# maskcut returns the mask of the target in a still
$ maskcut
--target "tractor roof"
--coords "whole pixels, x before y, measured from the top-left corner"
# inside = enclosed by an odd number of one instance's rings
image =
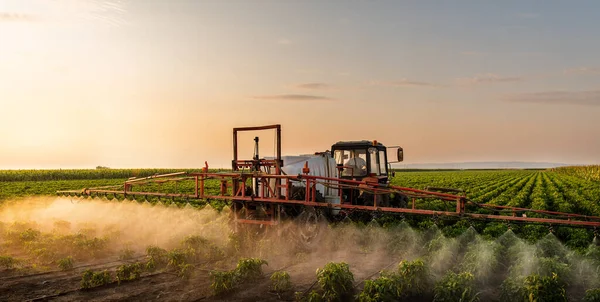
[[[373,141],[365,140],[361,140],[359,141],[340,141],[334,144],[333,147],[337,147],[341,148],[348,147],[368,147],[373,146]],[[377,146],[380,147],[384,147],[384,145],[378,142],[377,141]]]

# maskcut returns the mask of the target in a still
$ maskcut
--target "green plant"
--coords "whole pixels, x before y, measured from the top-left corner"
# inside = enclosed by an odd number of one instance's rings
[[[230,271],[221,272],[217,271],[211,271],[209,275],[212,281],[211,287],[216,295],[219,295],[233,290],[240,284],[262,276],[262,265],[268,265],[267,261],[257,258],[243,258],[238,261],[236,268]]]
[[[295,297],[296,301],[303,302],[321,302],[325,301],[322,296],[317,291],[313,290],[305,296],[304,296],[302,292],[297,292],[295,293]]]
[[[178,276],[181,278],[186,280],[191,278],[191,277],[193,273],[194,266],[191,264],[181,264],[179,267],[178,272]]]
[[[168,258],[167,266],[171,268],[178,268],[182,265],[184,265],[188,263],[187,256],[184,250],[175,249],[168,252],[166,257]]]
[[[398,267],[398,273],[400,276],[400,282],[402,282],[401,291],[407,296],[412,296],[422,294],[430,286],[429,277],[429,273],[427,267],[421,259],[419,259],[412,261],[401,261]]]
[[[526,298],[530,301],[567,301],[566,292],[563,284],[556,273],[552,273],[552,276],[541,276],[537,274],[533,274],[526,277],[524,284]]]
[[[8,256],[0,256],[0,267],[4,267],[6,269],[12,269],[18,262],[18,260],[12,257]]]
[[[528,300],[523,283],[523,278],[519,278],[508,276],[502,283],[500,287],[500,299],[503,301],[524,301]]]
[[[413,261],[401,261],[398,266],[397,272],[381,272],[379,278],[372,280],[367,280],[362,291],[358,297],[360,302],[383,301],[396,301],[400,299],[409,299],[421,295],[429,286],[429,276],[427,268],[422,260],[418,259]]]
[[[148,258],[146,265],[146,269],[151,272],[166,266],[168,262],[168,258],[167,256],[168,252],[164,249],[160,248],[156,246],[148,246],[146,249],[147,258]]]
[[[76,257],[79,256],[83,258],[96,258],[101,257],[105,253],[108,246],[108,240],[95,237],[91,238],[86,237],[86,235],[82,234],[78,234],[73,237],[73,244],[78,254]]]
[[[594,289],[586,290],[585,295],[582,300],[584,302],[599,302],[600,300],[600,288],[596,288]]]
[[[270,279],[272,283],[272,287],[271,285],[272,290],[279,293],[287,291],[292,289],[292,284],[290,280],[290,276],[288,272],[283,271],[279,271],[273,273],[270,278]]]
[[[40,231],[29,228],[30,229],[28,229],[24,231],[19,234],[19,239],[23,242],[27,242],[35,240],[41,233]]]
[[[73,258],[70,256],[58,260],[58,267],[62,270],[69,270],[73,268]]]
[[[32,253],[37,259],[38,260],[42,262],[51,262],[57,257],[56,252],[48,248],[43,248],[33,249]]]
[[[434,301],[458,301],[462,302],[471,301],[478,301],[479,293],[474,292],[474,275],[468,272],[464,272],[459,274],[449,271],[442,279],[436,283],[434,290]]]
[[[398,284],[398,276],[394,274],[390,275],[382,274],[380,277],[373,280],[366,280],[364,287],[361,293],[359,294],[358,299],[361,302],[373,302],[380,301],[387,302],[398,301],[402,293]]]
[[[182,245],[188,258],[188,259],[196,261],[203,260],[201,259],[215,260],[224,258],[225,254],[224,251],[219,248],[208,240],[203,237],[196,235],[186,237],[182,242]]]
[[[257,258],[244,258],[239,260],[236,269],[237,274],[238,274],[241,281],[248,281],[262,276],[263,272],[262,271],[262,265],[268,265],[267,261]]]
[[[126,265],[122,265],[117,268],[116,273],[117,280],[119,284],[123,281],[128,280],[134,280],[140,277],[141,273],[142,273],[143,269],[142,263],[138,262],[135,263]]]
[[[82,275],[81,287],[86,289],[99,286],[110,283],[112,282],[112,278],[109,272],[105,270],[101,272],[94,272],[88,269]]]
[[[135,254],[135,252],[131,249],[128,247],[126,247],[120,251],[119,258],[121,260],[129,260],[133,258]]]
[[[343,262],[339,263],[331,262],[326,264],[323,268],[317,270],[317,280],[324,292],[323,294],[323,298],[328,301],[342,301],[350,298],[353,292],[353,287],[354,277],[347,263]]]
[[[229,292],[233,290],[237,282],[236,274],[235,269],[231,271],[226,271],[222,272],[216,271],[210,271],[209,275],[212,281],[211,286],[210,286],[216,295],[220,295]]]

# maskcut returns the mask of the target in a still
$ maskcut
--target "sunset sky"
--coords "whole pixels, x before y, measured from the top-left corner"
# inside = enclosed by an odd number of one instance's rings
[[[282,123],[284,155],[301,154],[327,150],[335,141],[366,139],[404,147],[406,163],[431,163],[475,161],[526,161],[583,164],[600,163],[600,1],[186,1],[0,0],[0,169],[91,168],[101,165],[117,168],[144,167],[201,167],[206,159],[211,167],[228,167],[232,156],[231,128],[235,127]],[[273,156],[273,136],[270,132],[261,134],[263,156]],[[252,135],[242,135],[244,156],[251,156]]]

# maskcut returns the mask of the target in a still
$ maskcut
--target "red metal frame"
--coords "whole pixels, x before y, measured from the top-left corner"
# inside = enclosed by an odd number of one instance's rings
[[[587,227],[600,227],[600,217],[550,211],[476,203],[463,196],[384,184],[366,180],[362,181],[309,175],[310,171],[306,165],[302,175],[281,175],[281,167],[283,163],[281,155],[281,125],[268,125],[270,126],[233,128],[233,148],[232,173],[209,173],[207,163],[200,173],[190,173],[180,172],[127,180],[124,184],[122,190],[111,190],[106,187],[86,189],[75,191],[61,191],[57,193],[90,195],[97,194],[121,194],[125,196],[148,196],[193,199],[217,199],[241,202],[244,208],[258,204],[267,205],[271,216],[271,220],[241,219],[235,216],[236,223],[276,225],[280,218],[274,209],[283,205],[295,205],[352,210],[436,216],[459,217],[510,222],[543,223]],[[277,158],[273,160],[238,160],[237,133],[243,131],[256,131],[258,130],[276,130],[277,146]],[[133,191],[133,187],[151,182],[166,181],[181,181],[184,180],[194,180],[194,192],[184,193],[139,192]],[[412,199],[411,208],[385,207],[377,204],[377,194],[402,194]],[[346,201],[341,191],[348,188],[368,191],[374,196],[373,205],[351,205],[352,196]],[[338,190],[341,204],[317,202],[316,184],[326,185]],[[440,211],[417,208],[417,200],[432,199],[455,203],[455,211]],[[305,200],[293,200],[290,195],[292,183],[301,184],[305,189]],[[219,195],[207,194],[206,182],[210,179],[218,180],[220,184]],[[262,189],[251,195],[245,194],[248,180],[257,182]],[[260,171],[244,172],[239,170],[249,167],[263,167],[274,168],[275,173],[271,174]],[[491,211],[497,214],[486,214],[467,212],[467,205]],[[530,213],[542,217],[532,217],[518,216],[519,213]]]
[[[527,222],[590,227],[600,227],[600,217],[533,209],[474,203],[463,196],[369,182],[307,175],[280,175],[260,173],[214,173],[204,172],[187,174],[197,185],[194,191],[187,194],[148,192],[136,192],[131,190],[136,183],[153,182],[156,178],[175,177],[171,175],[163,175],[126,182],[123,190],[89,189],[78,191],[62,191],[62,193],[77,193],[86,195],[99,194],[118,194],[136,196],[176,197],[190,199],[217,199],[244,202],[250,204],[257,203],[272,205],[300,205],[316,207],[369,211],[437,216],[459,217],[510,222]],[[412,206],[408,208],[385,207],[377,205],[375,198],[373,206],[359,205],[353,205],[341,195],[342,188],[352,188],[366,190],[374,194],[400,193],[412,198]],[[340,192],[340,204],[317,202],[316,197],[316,185],[317,184],[327,184]],[[441,211],[417,208],[415,202],[420,199],[432,199],[456,203],[456,211]],[[290,198],[291,187],[293,182],[302,183],[306,189],[305,200],[294,200]],[[244,188],[248,181],[254,179],[259,181],[261,189],[257,196],[248,196]],[[208,179],[220,180],[221,188],[218,195],[207,194],[206,183]],[[499,214],[484,214],[467,212],[467,204],[492,211],[506,213],[505,215]],[[238,219],[237,223],[261,224],[274,225],[275,216],[270,220],[250,220]],[[516,215],[523,212],[535,214],[546,217],[525,217]],[[279,181],[275,187],[270,183],[273,179]],[[235,182],[238,188],[233,190]],[[280,193],[284,187],[285,194]],[[183,175],[178,172],[177,176]]]

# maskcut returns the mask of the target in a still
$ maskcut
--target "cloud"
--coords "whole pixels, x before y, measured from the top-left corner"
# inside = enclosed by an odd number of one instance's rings
[[[564,73],[570,75],[600,75],[600,68],[594,67],[580,67],[576,68],[572,68],[564,70]]]
[[[13,22],[23,21],[25,22],[32,21],[35,19],[33,15],[18,13],[17,13],[0,12],[0,22],[4,21],[8,22],[15,21]]]
[[[284,94],[280,95],[269,95],[257,96],[253,96],[254,99],[267,100],[273,100],[294,101],[330,101],[335,100],[329,97],[321,96],[310,95],[296,94]]]
[[[401,79],[399,80],[391,81],[387,81],[371,82],[372,85],[386,86],[399,87],[435,87],[438,85],[431,83],[427,82],[410,80],[406,79]]]
[[[332,86],[328,84],[324,83],[306,83],[302,84],[299,84],[294,87],[304,89],[320,90],[325,89],[332,88]]]
[[[600,90],[590,90],[588,91],[552,91],[528,93],[514,94],[507,97],[506,100],[515,103],[527,103],[550,104],[586,105],[587,106],[600,106]]]
[[[466,85],[492,84],[496,83],[519,82],[523,80],[521,77],[511,77],[501,76],[494,74],[489,73],[487,74],[483,74],[472,77],[463,78],[459,78],[456,80],[459,84]]]

